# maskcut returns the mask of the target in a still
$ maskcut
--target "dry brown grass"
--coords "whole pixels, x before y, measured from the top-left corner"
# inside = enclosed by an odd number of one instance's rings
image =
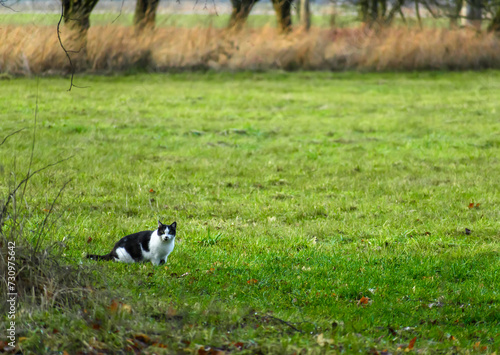
[[[471,69],[500,68],[500,39],[493,34],[479,33],[469,30],[423,29],[391,28],[376,32],[360,28],[329,30],[314,28],[307,32],[297,30],[286,36],[281,35],[273,28],[247,29],[236,34],[220,29],[208,28],[160,28],[152,33],[135,35],[132,28],[115,26],[95,26],[89,30],[86,58],[84,51],[70,54],[77,64],[77,71],[102,72],[120,71],[138,68],[156,71],[208,69],[223,70],[266,70],[273,69],[296,70],[367,70],[374,71],[397,70]],[[21,75],[69,72],[70,68],[68,61],[58,42],[55,27],[17,26],[3,26],[0,30],[0,72]],[[68,49],[79,50],[78,45],[71,45],[69,38],[63,34],[63,41]]]

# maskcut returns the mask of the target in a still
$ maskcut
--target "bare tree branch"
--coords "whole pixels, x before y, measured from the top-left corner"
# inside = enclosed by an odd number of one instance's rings
[[[14,12],[20,12],[16,10],[6,4],[5,0],[0,0],[0,6],[4,7]]]
[[[387,23],[391,23],[396,12],[400,11],[400,10],[404,3],[404,0],[397,0],[397,3],[394,5],[393,6],[387,17],[385,22]]]
[[[34,119],[33,136],[29,165],[27,174],[25,175],[28,176],[30,175],[33,159],[34,151],[36,139],[36,129],[38,112],[38,108],[39,88],[39,80],[37,77],[37,90],[36,94],[35,111]],[[21,197],[21,200],[24,195],[26,190],[27,184],[25,184],[23,190]]]
[[[3,221],[9,205],[12,199],[15,195],[18,190],[23,186],[23,184],[27,183],[31,177],[40,172],[48,168],[59,164],[72,158],[74,156],[70,156],[70,157],[65,158],[56,162],[49,164],[35,171],[27,176],[17,185],[15,189],[9,192],[7,200],[3,206],[1,211],[0,212],[0,234],[2,231],[3,225]]]
[[[422,3],[424,6],[434,19],[440,18],[439,17],[439,16],[433,12],[433,11],[430,7],[428,3],[424,0],[423,2],[422,0]]]
[[[38,229],[37,234],[37,239],[34,250],[36,253],[38,250],[39,242],[41,238],[45,225],[53,209],[56,202],[65,188],[71,181],[71,179],[64,183],[64,184],[60,189],[57,195],[53,201],[49,210],[42,224]]]
[[[421,29],[423,28],[422,25],[422,21],[420,13],[419,4],[419,0],[415,0],[415,9],[416,15],[418,22],[420,30]]]
[[[122,10],[124,5],[124,1],[126,0],[122,0],[122,1],[119,13],[118,16],[111,22],[114,23],[122,14]]]
[[[61,3],[61,13],[57,26],[57,36],[61,47],[65,53],[68,60],[70,64],[71,75],[70,84],[68,91],[71,91],[72,87],[74,86],[73,83],[75,68],[68,52],[64,46],[61,39],[60,32],[60,26],[64,16],[64,5],[62,1]]]
[[[286,325],[292,329],[300,333],[303,333],[303,331],[297,328],[291,323],[287,321],[281,319],[270,315],[266,315],[260,318],[263,318],[272,319],[277,321],[281,323]]]
[[[0,146],[4,144],[8,138],[24,130],[26,128],[22,128],[18,130],[7,135],[0,144]]]

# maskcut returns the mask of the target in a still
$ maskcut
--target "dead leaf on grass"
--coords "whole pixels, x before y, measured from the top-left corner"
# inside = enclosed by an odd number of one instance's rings
[[[141,333],[134,335],[134,339],[138,340],[146,344],[150,344],[152,343],[150,337],[145,334]]]
[[[358,306],[364,306],[369,304],[373,301],[370,298],[366,297],[363,296],[357,303]]]
[[[154,343],[151,345],[159,348],[167,348],[169,347],[165,344],[161,343],[154,342],[156,343]]]
[[[117,302],[113,299],[111,302],[110,306],[108,307],[109,311],[113,313],[117,312],[118,308],[118,302]]]
[[[237,342],[233,344],[238,350],[242,350],[242,349],[244,345],[244,343],[242,342]]]
[[[414,347],[415,343],[417,339],[417,337],[414,337],[410,342],[407,349],[410,350],[412,350]]]
[[[117,302],[117,301],[113,299],[111,302],[110,306],[108,308],[111,313],[116,313],[119,311],[124,311],[128,313],[131,313],[132,309],[130,305],[122,303],[123,302]]]

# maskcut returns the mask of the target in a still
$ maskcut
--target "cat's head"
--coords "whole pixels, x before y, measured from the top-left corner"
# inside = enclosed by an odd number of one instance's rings
[[[158,230],[157,232],[160,237],[163,241],[168,241],[174,239],[176,234],[176,222],[174,222],[170,225],[163,224],[161,221],[158,221]]]

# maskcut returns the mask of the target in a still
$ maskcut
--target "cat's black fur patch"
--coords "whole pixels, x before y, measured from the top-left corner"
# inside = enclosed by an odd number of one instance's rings
[[[127,236],[118,241],[115,245],[112,252],[116,253],[116,249],[124,246],[125,249],[136,262],[143,261],[141,246],[144,251],[149,252],[149,244],[153,231],[143,231],[141,232],[135,233]]]

